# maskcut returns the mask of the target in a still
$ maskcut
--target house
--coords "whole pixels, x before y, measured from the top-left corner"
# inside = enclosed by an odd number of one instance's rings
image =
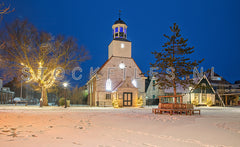
[[[210,100],[212,101],[213,105],[224,106],[230,106],[239,105],[240,98],[239,100],[240,93],[240,89],[233,88],[236,87],[221,76],[214,72],[212,74],[210,70],[207,70],[204,75],[199,81],[193,88],[188,95],[188,100],[190,100],[192,104],[193,100],[194,101],[198,103],[200,105],[206,105],[207,101]]]
[[[232,84],[222,77],[220,76],[216,73],[211,74],[210,70],[207,70],[204,74],[200,79],[194,79],[194,85],[192,85],[186,86],[189,88],[183,88],[181,85],[177,84],[177,95],[182,95],[183,97],[183,103],[194,103],[200,105],[205,105],[208,103],[207,102],[211,101],[213,105],[224,106],[230,106],[239,105],[240,103],[240,90],[238,82],[235,82],[235,84]],[[158,101],[153,99],[158,99],[158,96],[164,96],[173,95],[173,88],[163,89],[159,89],[158,85],[154,84],[156,80],[154,77],[150,79],[147,79],[149,84],[148,83],[148,87],[146,91],[146,98],[147,104],[151,105],[155,104],[156,106],[158,103]],[[175,101],[171,98],[162,98],[162,100],[166,103],[172,103]],[[180,102],[180,99],[178,97],[177,102]],[[158,90],[154,89],[157,88]]]
[[[200,105],[206,105],[207,102],[211,100],[214,106],[216,104],[215,97],[216,93],[208,79],[205,75],[204,75],[192,89],[190,86],[190,90],[188,94],[186,95],[188,95],[188,99],[187,101],[191,103],[193,103],[195,102]]]
[[[147,105],[157,105],[159,103],[159,99],[158,96],[160,96],[164,95],[164,93],[163,89],[160,89],[158,85],[156,83],[156,79],[153,75],[153,77],[148,77],[148,79],[146,79],[146,83],[147,83],[149,84],[145,86],[147,87],[146,90],[146,101]]]
[[[10,91],[10,88],[8,87],[3,87],[3,81],[0,77],[0,104],[6,104],[14,102],[13,101],[14,96],[14,92]]]

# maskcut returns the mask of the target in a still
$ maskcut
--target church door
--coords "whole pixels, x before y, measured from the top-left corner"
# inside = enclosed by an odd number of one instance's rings
[[[132,93],[130,92],[124,92],[123,95],[123,106],[132,106]]]

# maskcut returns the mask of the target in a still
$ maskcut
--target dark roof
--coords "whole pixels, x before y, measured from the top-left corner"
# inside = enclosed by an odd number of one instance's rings
[[[114,38],[113,40],[125,41],[130,42],[132,42],[124,38]]]
[[[232,84],[225,79],[216,73],[214,71],[214,75],[215,77],[219,77],[222,79],[218,80],[211,79],[211,71],[209,68],[206,72],[206,76],[211,84],[226,84],[230,85]]]
[[[116,20],[114,24],[126,24],[124,21],[119,18],[117,21]]]
[[[234,84],[240,84],[240,80],[236,81],[235,82]]]
[[[210,83],[209,83],[205,77],[203,78],[202,79],[198,84],[199,85],[195,85],[197,86],[192,90],[192,93],[201,93],[202,87],[203,87],[202,85],[203,83],[207,86],[205,86],[206,90],[206,93],[210,93],[214,94],[216,92],[214,92],[212,87]]]
[[[148,76],[146,80],[145,78],[145,92],[147,92],[147,90],[150,84],[151,80],[149,76]]]

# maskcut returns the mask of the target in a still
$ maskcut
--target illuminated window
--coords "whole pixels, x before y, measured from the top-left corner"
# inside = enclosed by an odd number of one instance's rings
[[[118,31],[118,27],[115,28],[115,33],[119,32]]]
[[[124,32],[126,35],[126,29],[125,27]]]
[[[112,83],[110,79],[107,79],[106,84],[106,89],[107,91],[111,91],[112,89]]]
[[[135,79],[133,81],[132,79],[132,83],[137,89],[137,83]]]
[[[124,48],[124,44],[122,42],[121,44],[121,48]]]
[[[123,27],[120,27],[120,32],[123,32]]]

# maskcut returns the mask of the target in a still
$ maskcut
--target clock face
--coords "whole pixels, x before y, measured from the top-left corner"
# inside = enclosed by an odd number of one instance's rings
[[[125,68],[125,64],[124,63],[120,63],[119,66],[120,69],[124,69]]]

